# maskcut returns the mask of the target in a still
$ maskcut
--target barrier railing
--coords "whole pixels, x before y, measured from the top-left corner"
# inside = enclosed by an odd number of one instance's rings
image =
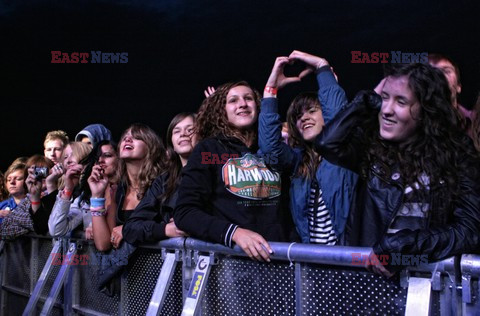
[[[370,254],[370,248],[320,246],[303,244],[271,243],[274,252],[271,263],[259,263],[247,258],[240,248],[230,248],[189,238],[175,238],[152,244],[143,244],[123,274],[116,279],[118,290],[109,296],[97,290],[97,266],[91,264],[96,253],[93,243],[80,239],[61,239],[56,241],[40,236],[26,236],[11,242],[5,242],[1,256],[1,315],[58,315],[249,315],[317,315],[340,314],[476,315],[480,312],[480,255],[465,255],[460,258],[452,258],[433,264],[406,269],[389,280],[367,271],[353,259]],[[58,261],[58,252],[68,262],[76,264],[61,264],[62,260]]]

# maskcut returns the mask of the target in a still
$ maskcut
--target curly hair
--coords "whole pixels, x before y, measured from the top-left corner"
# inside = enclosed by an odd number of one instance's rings
[[[473,140],[476,150],[480,152],[480,114],[479,116],[480,110],[480,95],[479,93],[476,103],[473,108],[473,113],[474,115],[471,128],[471,132]]]
[[[438,225],[443,225],[448,222],[452,214],[454,201],[460,196],[459,178],[475,171],[468,163],[472,158],[477,162],[478,156],[461,127],[461,118],[451,103],[451,92],[445,77],[441,71],[429,65],[417,63],[415,64],[394,64],[385,70],[385,77],[391,77],[396,78],[404,76],[408,77],[408,85],[420,104],[420,115],[416,132],[406,142],[398,143],[380,139],[378,115],[365,122],[367,138],[364,145],[368,148],[367,158],[362,164],[362,176],[367,178],[371,165],[376,164],[382,174],[389,178],[394,168],[400,173],[405,185],[411,186],[414,191],[413,195],[410,199],[430,203],[430,212],[428,216],[431,224]],[[429,178],[428,183],[421,181],[425,176]]]
[[[165,168],[165,156],[166,152],[162,141],[156,133],[151,128],[144,124],[138,123],[134,123],[124,131],[120,139],[121,141],[129,131],[130,131],[134,139],[142,140],[147,145],[147,153],[138,175],[138,180],[137,197],[140,201],[157,176],[159,176]],[[127,187],[131,185],[127,171],[125,159],[120,159],[118,171],[119,171],[118,178],[121,182],[125,183]],[[118,152],[120,152],[122,148],[118,147]],[[120,140],[119,147],[121,142]]]
[[[239,86],[245,86],[249,88],[253,91],[254,98],[258,108],[260,107],[260,94],[245,81],[238,81],[224,84],[217,88],[215,92],[204,100],[199,109],[196,124],[196,131],[199,139],[204,139],[210,137],[214,137],[222,135],[229,137],[235,137],[241,140],[245,143],[249,143],[249,141],[255,141],[257,134],[257,127],[246,130],[240,130],[234,127],[228,120],[226,110],[226,99],[229,92],[232,88]]]
[[[190,117],[195,125],[196,119],[196,114],[189,112],[183,112],[176,115],[171,121],[167,129],[166,139],[167,149],[166,153],[168,158],[166,164],[166,172],[168,172],[168,178],[165,185],[165,191],[160,197],[161,202],[163,203],[173,195],[180,182],[181,176],[182,165],[180,157],[175,151],[173,145],[172,140],[173,130],[176,126],[178,124],[186,118]]]
[[[303,92],[295,97],[288,109],[287,114],[288,131],[289,135],[288,141],[290,146],[304,148],[305,151],[302,158],[302,161],[297,170],[297,175],[310,179],[313,178],[320,162],[318,153],[314,149],[313,144],[304,140],[297,126],[297,122],[303,113],[313,108],[317,108],[321,109],[321,105],[318,99],[317,93],[313,92]]]

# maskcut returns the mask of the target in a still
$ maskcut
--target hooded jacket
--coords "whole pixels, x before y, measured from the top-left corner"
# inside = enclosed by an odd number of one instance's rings
[[[92,124],[87,126],[82,130],[75,136],[75,141],[81,141],[81,140],[83,136],[87,136],[91,141],[92,142],[92,146],[94,146],[99,142],[103,140],[108,140],[109,142],[112,138],[110,130],[105,127],[104,125],[100,124]]]
[[[256,153],[256,148],[250,148],[238,139],[230,137],[216,137],[202,140],[195,148],[182,172],[182,179],[179,189],[177,203],[174,213],[175,222],[178,228],[197,238],[223,244],[232,247],[232,236],[238,227],[251,230],[260,234],[268,241],[286,241],[286,236],[280,204],[281,182],[279,173],[273,171],[265,164],[265,159]]]

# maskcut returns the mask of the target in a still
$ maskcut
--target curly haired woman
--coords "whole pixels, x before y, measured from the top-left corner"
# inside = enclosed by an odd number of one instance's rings
[[[182,172],[182,180],[174,216],[176,225],[182,230],[194,237],[230,246],[235,243],[241,247],[249,257],[262,261],[268,261],[272,251],[267,241],[285,241],[285,233],[280,214],[280,194],[281,182],[279,173],[271,171],[264,158],[257,155],[257,123],[260,101],[259,94],[247,83],[242,81],[222,85],[202,103],[197,117],[196,128],[198,135],[202,140],[198,143],[189,159],[188,163]]]
[[[374,259],[381,255],[392,259],[392,255],[428,255],[429,261],[435,261],[459,254],[478,251],[480,243],[480,186],[477,154],[464,132],[451,104],[451,95],[445,76],[438,70],[424,64],[399,64],[387,69],[385,78],[374,91],[361,91],[351,104],[336,116],[325,128],[316,141],[322,155],[331,162],[351,169],[359,173],[363,182],[357,197],[356,209],[352,210],[346,238],[349,245],[374,247],[368,267],[377,273],[390,277],[396,268]]]

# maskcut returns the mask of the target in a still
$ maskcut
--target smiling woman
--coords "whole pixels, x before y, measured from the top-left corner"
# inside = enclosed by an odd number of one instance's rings
[[[252,259],[269,261],[271,249],[267,241],[286,241],[286,234],[280,209],[280,193],[281,185],[279,173],[272,171],[265,160],[257,154],[257,123],[260,101],[258,93],[245,81],[223,84],[205,99],[199,110],[196,125],[196,130],[201,140],[195,148],[183,172],[174,217],[176,225],[191,236],[231,246],[237,243]],[[215,160],[205,163],[204,155],[216,157],[224,157],[229,159]],[[266,179],[259,175],[269,175]]]
[[[451,256],[478,251],[480,244],[480,211],[480,187],[479,156],[463,131],[461,122],[454,109],[448,84],[441,71],[424,64],[398,64],[386,70],[386,77],[375,90],[362,92],[326,126],[316,142],[322,154],[330,161],[360,173],[362,180],[354,211],[350,213],[349,225],[345,237],[347,245],[373,247],[372,256],[385,255],[392,259],[392,254],[427,254],[430,261],[437,261]],[[390,276],[402,266],[381,265],[377,260],[372,260],[367,267],[380,274]]]
[[[346,222],[353,198],[357,177],[353,172],[334,165],[322,158],[314,149],[314,140],[321,132],[326,122],[332,119],[347,102],[343,89],[339,86],[327,61],[323,58],[298,51],[293,51],[289,57],[283,56],[276,59],[271,73],[266,84],[259,122],[259,143],[262,153],[272,155],[278,158],[278,163],[274,167],[285,172],[291,176],[290,192],[290,207],[297,230],[303,243],[311,243],[331,245],[336,245],[344,230]],[[311,72],[316,72],[319,89],[318,94],[313,92],[302,93],[293,100],[287,112],[287,116],[289,135],[289,144],[282,143],[281,134],[281,124],[276,94],[270,92],[280,89],[289,83],[301,80],[303,76]],[[285,65],[295,61],[303,61],[308,67],[297,77],[286,77],[283,72]]]

